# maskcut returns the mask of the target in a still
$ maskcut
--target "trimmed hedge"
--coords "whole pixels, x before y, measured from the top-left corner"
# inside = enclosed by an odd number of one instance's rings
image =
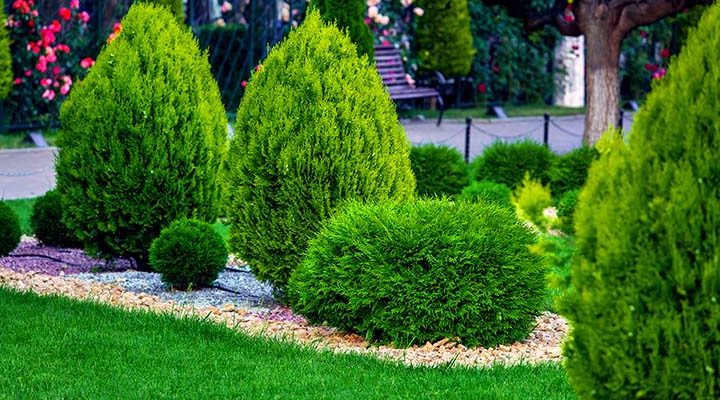
[[[326,322],[340,329],[352,331],[371,339],[403,346],[456,337],[465,345],[494,346],[526,338],[541,308],[545,293],[545,271],[538,257],[530,253],[529,246],[535,239],[509,209],[491,204],[453,203],[445,198],[411,202],[376,204],[352,203],[329,221],[311,244],[301,267],[292,275],[289,292],[290,303],[294,310],[316,323]]]
[[[35,236],[39,241],[48,246],[77,248],[82,247],[82,244],[67,227],[62,221],[62,204],[60,195],[56,190],[52,190],[37,199],[33,205],[30,223]]]
[[[63,221],[85,245],[90,253],[110,257],[118,256],[134,258],[141,269],[147,268],[149,243],[171,222],[184,217],[214,222],[221,207],[221,184],[217,176],[224,163],[227,144],[226,118],[217,86],[212,77],[206,55],[199,48],[189,29],[179,26],[167,9],[137,2],[122,21],[123,30],[114,41],[105,47],[86,78],[75,87],[61,109],[62,130],[58,136],[57,187],[62,199]]]
[[[313,0],[311,6],[318,10],[324,21],[337,24],[337,27],[345,32],[356,46],[358,54],[363,55],[367,55],[369,59],[373,59],[374,51],[374,40],[373,35],[368,25],[364,23],[367,13],[367,8],[366,1],[362,0]]]
[[[162,231],[159,237],[154,240],[149,250],[149,261],[154,270],[162,274],[161,280],[170,286],[181,290],[198,288],[210,286],[217,278],[219,274],[226,266],[228,254],[226,245],[222,237],[216,232],[211,224],[195,220],[183,219],[174,222]]]
[[[16,248],[20,242],[21,236],[21,229],[18,217],[14,211],[4,202],[0,200],[0,257],[6,256]]]
[[[584,184],[587,179],[588,170],[592,162],[599,157],[599,153],[595,148],[587,146],[582,146],[556,158],[555,159],[548,173],[552,190],[555,195],[561,195],[566,192],[574,190],[579,190]]]
[[[549,182],[548,172],[556,155],[543,145],[527,140],[518,142],[508,143],[497,141],[486,148],[482,154],[474,159],[471,164],[471,178],[478,181],[488,180],[504,184],[512,189],[516,188],[522,181],[527,172],[532,178],[540,180],[544,185]]]
[[[575,216],[578,251],[572,273],[573,291],[564,303],[562,310],[572,322],[571,337],[564,347],[569,378],[581,398],[596,399],[720,399],[720,126],[718,117],[720,90],[720,3],[708,8],[680,54],[672,60],[667,75],[655,85],[646,102],[636,116],[628,146],[618,134],[604,138],[597,146],[603,156],[591,167],[588,180],[581,192]]]
[[[461,154],[457,149],[447,146],[437,146],[432,143],[419,146],[412,147],[410,154],[411,166],[417,182],[416,189],[417,194],[421,196],[453,196],[459,193],[468,183],[468,175],[467,166]]]
[[[472,202],[483,201],[493,203],[505,207],[514,208],[511,200],[512,192],[510,188],[503,184],[490,181],[475,181],[463,189],[461,193],[457,197],[457,201],[467,201]]]
[[[237,114],[236,134],[232,142],[229,161],[229,204],[228,218],[231,224],[230,248],[248,262],[258,278],[272,283],[283,290],[291,273],[299,264],[308,242],[337,207],[349,199],[377,200],[410,199],[414,196],[415,182],[409,162],[410,145],[397,119],[395,108],[374,67],[358,55],[352,41],[335,27],[325,25],[314,10],[302,25],[272,50],[260,68],[252,77]]]
[[[0,101],[6,99],[11,93],[13,85],[12,61],[10,49],[10,40],[6,25],[7,18],[5,12],[4,1],[0,0]]]

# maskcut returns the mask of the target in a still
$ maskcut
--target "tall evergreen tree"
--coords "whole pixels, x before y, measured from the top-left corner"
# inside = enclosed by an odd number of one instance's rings
[[[311,4],[316,7],[325,21],[337,23],[338,28],[347,30],[347,33],[357,48],[358,53],[367,55],[371,59],[374,54],[374,39],[371,31],[364,21],[367,13],[367,6],[365,0],[313,0]]]
[[[447,77],[465,76],[469,74],[472,64],[474,53],[472,33],[470,27],[470,19],[467,0],[420,0],[416,3],[426,12],[419,18],[416,34],[417,49],[421,68],[428,71],[439,71]]]

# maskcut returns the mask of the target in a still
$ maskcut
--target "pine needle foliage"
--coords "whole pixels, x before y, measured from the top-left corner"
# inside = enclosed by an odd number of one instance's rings
[[[159,6],[167,7],[171,11],[175,18],[178,24],[182,26],[185,22],[185,18],[183,6],[183,0],[141,0],[147,3],[155,4]]]
[[[551,184],[551,188],[554,194],[559,197],[566,192],[574,190],[579,190],[584,184],[587,179],[588,170],[592,162],[598,158],[599,154],[594,147],[586,146],[581,146],[554,159],[551,167],[548,173]]]
[[[627,147],[618,136],[607,139],[600,160],[591,166],[589,179],[581,193],[575,216],[578,256],[572,272],[573,292],[562,307],[572,324],[572,337],[565,347],[568,374],[580,397],[591,399],[720,399],[720,118],[720,66],[720,5],[716,4],[708,9],[678,57],[672,60],[668,73],[654,88],[638,115]]]
[[[424,16],[418,18],[416,38],[420,67],[427,71],[439,71],[447,77],[465,76],[469,74],[475,52],[470,24],[470,17],[467,0],[418,0],[417,5],[425,10]]]
[[[364,22],[367,12],[366,0],[313,0],[311,4],[318,10],[324,21],[337,24],[337,27],[345,31],[357,48],[358,54],[363,55],[367,55],[369,59],[372,59],[374,54],[374,40],[373,35],[368,25]]]
[[[550,182],[548,173],[556,156],[552,151],[542,145],[529,140],[524,140],[519,142],[507,143],[498,140],[486,148],[481,155],[475,158],[470,164],[471,178],[478,181],[488,180],[504,184],[514,190],[522,181],[526,173],[529,173],[531,178],[539,180],[544,184]]]
[[[527,337],[541,308],[545,293],[545,271],[538,257],[530,253],[529,246],[536,239],[509,209],[489,203],[455,203],[445,199],[429,199],[412,202],[377,204],[351,204],[328,222],[317,238],[312,241],[303,265],[292,275],[289,298],[293,309],[317,323],[325,321],[338,328],[359,333],[370,339],[403,346],[456,337],[465,345],[496,346]]]
[[[133,257],[141,268],[146,268],[149,245],[171,221],[184,217],[214,222],[220,209],[221,185],[218,176],[225,159],[227,144],[226,117],[217,86],[212,77],[206,54],[201,52],[190,31],[178,25],[168,9],[137,2],[122,21],[123,30],[114,41],[104,48],[85,80],[75,87],[61,109],[62,130],[58,136],[60,150],[57,161],[58,189],[62,199],[63,220],[91,253],[111,257],[118,256]]]
[[[334,27],[325,25],[317,12],[311,12],[304,23],[271,51],[264,63],[252,77],[237,113],[237,123],[229,157],[229,220],[231,224],[231,249],[248,262],[259,279],[272,282],[278,290],[284,288],[291,273],[299,264],[308,242],[337,207],[348,199],[376,200],[409,199],[414,196],[415,182],[409,162],[410,146],[396,115],[395,108],[377,73],[364,57],[358,57],[354,46],[347,36]]]
[[[412,147],[410,154],[411,165],[416,179],[416,191],[419,196],[453,196],[459,194],[468,183],[468,168],[460,152],[455,148],[447,146],[437,146],[433,144],[426,144]]]
[[[465,187],[457,197],[458,201],[476,202],[481,201],[494,203],[498,205],[514,209],[511,196],[512,196],[512,191],[505,185],[491,181],[485,180],[483,181],[476,181]]]
[[[0,101],[7,98],[9,96],[13,86],[12,63],[10,48],[10,40],[6,25],[7,18],[5,12],[4,1],[0,0]]]

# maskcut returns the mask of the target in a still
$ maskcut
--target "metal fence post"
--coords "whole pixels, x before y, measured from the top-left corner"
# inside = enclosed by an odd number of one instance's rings
[[[547,147],[549,146],[549,128],[550,116],[548,113],[544,113],[543,118],[544,116],[544,124],[543,143],[546,148]]]
[[[472,123],[472,118],[468,117],[466,117],[465,143],[465,162],[469,164],[470,143],[470,139]]]
[[[619,114],[618,129],[619,127],[620,132],[622,132],[623,128],[624,110],[622,109],[620,109]]]

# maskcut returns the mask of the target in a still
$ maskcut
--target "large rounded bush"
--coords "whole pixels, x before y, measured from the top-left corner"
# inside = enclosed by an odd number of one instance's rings
[[[335,23],[337,27],[345,31],[357,48],[358,53],[362,55],[366,55],[372,60],[374,52],[374,40],[372,32],[365,22],[368,7],[365,0],[313,0],[311,4],[319,11],[324,21]]]
[[[463,201],[474,202],[481,201],[493,203],[504,207],[513,208],[511,196],[512,196],[512,191],[506,185],[490,181],[476,181],[465,187],[457,197],[457,201]]]
[[[225,112],[205,54],[201,52],[190,31],[178,25],[167,9],[137,2],[122,21],[123,30],[114,41],[105,47],[86,78],[73,89],[61,110],[62,129],[58,137],[59,153],[56,164],[58,188],[62,198],[63,220],[92,254],[133,257],[141,268],[146,268],[148,249],[152,240],[171,222],[183,216],[213,222],[220,208],[221,188],[218,175],[224,162],[227,144],[227,132]]]
[[[225,266],[227,261],[228,253],[226,245],[223,239],[209,223],[194,220],[184,219],[174,222],[163,230],[158,238],[154,240],[150,248],[149,255],[150,264],[155,271],[162,274],[161,280],[170,286],[181,289],[206,287],[211,285]]]
[[[21,230],[18,217],[14,211],[4,202],[0,201],[0,257],[5,256],[15,249],[20,242],[21,236]]]
[[[304,23],[271,51],[264,63],[251,79],[237,114],[237,123],[229,160],[229,219],[231,223],[231,249],[249,264],[258,278],[272,282],[279,290],[285,286],[292,270],[298,266],[309,239],[317,233],[321,224],[344,201],[355,198],[367,200],[408,199],[413,197],[415,182],[409,162],[409,143],[397,119],[395,108],[376,71],[364,58],[359,58],[351,41],[336,28],[324,25],[316,12],[311,12]]]
[[[10,49],[10,40],[6,25],[7,18],[5,14],[4,1],[0,0],[0,102],[10,95],[12,89],[13,83],[12,61]]]
[[[421,68],[427,71],[438,71],[449,77],[466,76],[470,72],[475,51],[470,23],[470,17],[467,0],[418,0],[417,5],[425,10],[425,14],[418,19],[416,36],[417,50]]]
[[[468,184],[468,172],[463,157],[457,149],[446,146],[437,146],[432,143],[419,146],[412,147],[410,154],[411,166],[416,179],[416,193],[421,196],[452,196],[457,194]]]
[[[571,337],[564,348],[570,381],[582,399],[720,399],[720,125],[718,117],[720,111],[720,3],[707,9],[696,30],[691,33],[686,46],[672,62],[666,76],[656,83],[645,104],[637,114],[628,146],[617,134],[596,145],[603,156],[591,167],[588,180],[581,192],[575,216],[578,251],[572,273],[572,291],[561,309],[572,323]]]
[[[561,195],[566,192],[574,190],[579,190],[584,184],[587,179],[588,170],[592,162],[598,158],[599,154],[594,147],[585,146],[581,146],[555,159],[548,173],[552,190],[555,195]]]
[[[62,221],[62,207],[60,195],[56,190],[51,190],[44,195],[38,198],[33,205],[30,223],[36,238],[41,242],[49,246],[64,247],[81,247],[82,245],[74,235]]]
[[[453,203],[445,198],[412,202],[381,204],[352,204],[330,220],[311,245],[301,267],[295,271],[290,282],[289,297],[292,308],[315,322],[327,321],[330,325],[381,341],[391,341],[400,345],[457,337],[466,345],[493,346],[525,338],[533,327],[534,317],[539,314],[545,291],[544,270],[538,257],[530,253],[528,247],[535,239],[509,209],[491,204]]]
[[[474,159],[471,164],[471,177],[476,181],[488,180],[504,184],[514,190],[521,183],[526,173],[529,173],[531,177],[545,183],[549,181],[548,172],[556,155],[543,145],[527,140],[518,142],[510,143],[498,141],[487,147],[482,154]]]

